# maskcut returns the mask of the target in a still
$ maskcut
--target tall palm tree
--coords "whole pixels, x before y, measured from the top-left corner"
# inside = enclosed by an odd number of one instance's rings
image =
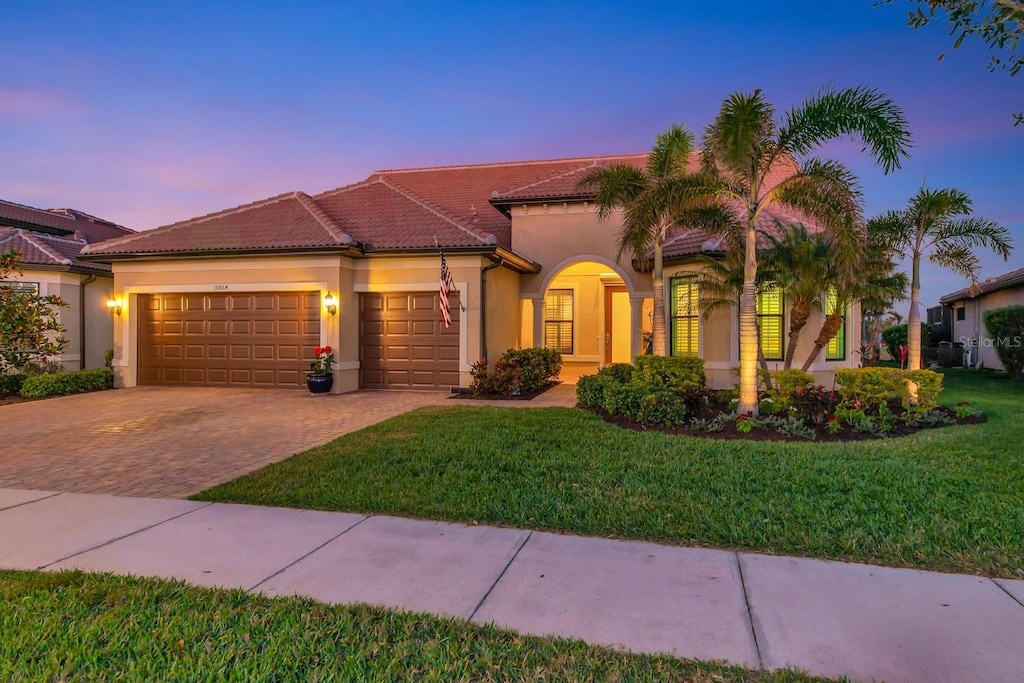
[[[658,136],[643,168],[622,164],[598,167],[590,171],[579,181],[578,186],[582,191],[594,192],[599,219],[605,219],[616,209],[624,212],[623,227],[618,237],[618,259],[627,251],[642,262],[648,261],[648,254],[652,252],[653,304],[652,337],[654,355],[667,355],[663,262],[663,247],[668,230],[683,220],[689,225],[701,225],[726,216],[726,209],[717,205],[715,186],[707,184],[707,177],[690,172],[690,162],[694,147],[694,137],[683,125],[675,124]]]
[[[834,261],[832,249],[824,234],[810,233],[802,223],[787,226],[777,225],[778,235],[766,234],[769,246],[763,254],[761,267],[765,272],[765,279],[775,283],[782,291],[786,300],[790,303],[788,342],[784,357],[784,369],[791,369],[801,332],[808,321],[812,310],[820,305],[822,293],[822,283],[829,277]]]
[[[756,292],[759,219],[763,210],[772,204],[800,212],[826,229],[847,258],[855,258],[856,237],[862,228],[861,195],[855,175],[839,162],[806,157],[814,150],[830,140],[851,136],[859,139],[886,173],[898,168],[911,141],[903,112],[887,97],[867,87],[839,90],[828,88],[791,110],[776,124],[774,107],[756,90],[752,93],[736,93],[725,99],[714,122],[707,128],[703,143],[703,163],[706,171],[716,176],[724,187],[722,195],[738,202],[743,211],[741,225],[744,262],[744,282],[740,305],[740,412],[757,415],[757,350]]]
[[[985,246],[1007,260],[1012,250],[1012,243],[1008,229],[996,223],[973,215],[973,202],[967,194],[955,188],[929,189],[922,187],[903,210],[888,212],[872,220],[879,231],[887,235],[892,245],[910,256],[912,267],[908,321],[908,369],[921,368],[921,330],[919,304],[920,292],[920,264],[925,254],[933,263],[962,275],[970,280],[973,286],[977,284],[980,263],[974,249]]]

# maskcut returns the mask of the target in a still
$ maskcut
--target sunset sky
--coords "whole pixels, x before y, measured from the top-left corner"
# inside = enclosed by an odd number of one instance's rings
[[[837,143],[825,151],[849,164],[862,178],[868,215],[903,206],[923,182],[932,187],[957,186],[975,198],[976,213],[1011,227],[1018,248],[1008,263],[986,253],[984,278],[1024,266],[1024,126],[1014,128],[1011,113],[1024,110],[1024,77],[986,71],[988,51],[975,43],[954,51],[941,23],[916,32],[906,26],[907,1],[874,7],[872,0],[833,2],[679,2],[670,3],[416,2],[64,2],[0,0],[4,40],[0,70],[0,198],[43,208],[71,206],[137,229],[146,229],[292,190],[313,193],[357,181],[376,169],[633,152],[649,150],[656,134],[676,121],[701,132],[729,92],[759,88],[782,111],[824,86],[872,85],[891,95],[906,112],[915,138],[912,156],[900,171],[885,177],[852,142]],[[957,275],[928,268],[925,273],[924,303],[965,284]]]

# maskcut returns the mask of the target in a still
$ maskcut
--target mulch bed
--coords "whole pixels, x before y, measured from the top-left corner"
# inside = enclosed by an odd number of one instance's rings
[[[528,401],[542,394],[561,383],[562,382],[556,381],[548,384],[536,391],[517,395],[491,394],[486,394],[476,395],[470,392],[455,394],[448,398],[455,399],[478,400],[497,400],[520,401]]]
[[[643,425],[629,418],[611,414],[601,409],[591,409],[595,413],[602,417],[605,421],[623,428],[643,432],[656,432],[684,436],[693,436],[727,440],[809,442],[813,440],[781,433],[770,427],[758,427],[747,433],[737,432],[735,422],[727,422],[721,431],[713,432],[691,429],[687,427],[671,427],[655,425]],[[838,442],[872,440],[904,436],[924,430],[964,424],[982,424],[988,419],[982,414],[958,419],[954,411],[947,408],[941,407],[937,409],[953,422],[949,424],[925,424],[909,428],[904,426],[896,427],[883,436],[855,430],[851,427],[845,426],[834,434],[829,432],[823,427],[815,429],[816,437],[815,442]],[[718,413],[713,410],[699,416],[704,419],[714,418]]]
[[[40,400],[38,399],[26,398],[19,395],[0,395],[0,406],[25,402],[36,400]]]

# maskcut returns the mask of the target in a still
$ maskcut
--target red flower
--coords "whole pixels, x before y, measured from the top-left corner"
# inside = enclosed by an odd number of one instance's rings
[[[329,346],[322,347],[322,353],[327,354],[329,354],[328,355],[332,353],[332,347],[328,345]]]

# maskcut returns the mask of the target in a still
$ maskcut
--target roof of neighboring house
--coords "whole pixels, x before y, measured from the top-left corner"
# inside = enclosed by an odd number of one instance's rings
[[[377,171],[363,181],[310,196],[300,192],[289,193],[90,246],[83,252],[91,256],[119,256],[241,251],[269,251],[304,248],[315,249],[356,246],[365,253],[433,249],[436,243],[445,248],[512,249],[512,223],[507,207],[515,203],[551,199],[582,199],[588,196],[577,189],[580,178],[595,167],[619,163],[643,166],[647,153]],[[665,256],[698,253],[710,236],[679,228],[671,233]],[[793,218],[774,211],[766,211],[761,218],[770,226],[772,216],[791,222]],[[693,170],[699,165],[699,152],[690,160]]]
[[[87,243],[97,242],[135,233],[130,229],[74,209],[39,209],[0,199],[0,227],[12,227],[23,228],[33,231],[61,235],[71,235],[77,233],[80,240]]]
[[[940,304],[947,304],[980,296],[994,292],[1021,286],[1024,286],[1024,267],[1001,275],[989,278],[973,286],[959,290],[941,297]]]
[[[107,263],[82,261],[78,257],[86,242],[72,237],[55,235],[28,230],[22,228],[0,227],[0,253],[13,249],[19,253],[19,263],[27,268],[35,266],[65,270],[75,270],[79,269],[102,272],[110,272],[111,268]]]

